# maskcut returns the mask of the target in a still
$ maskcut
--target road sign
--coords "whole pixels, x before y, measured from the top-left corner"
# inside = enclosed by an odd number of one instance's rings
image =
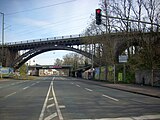
[[[122,63],[126,63],[128,59],[128,56],[124,55],[120,55],[122,56],[119,56],[119,62]]]

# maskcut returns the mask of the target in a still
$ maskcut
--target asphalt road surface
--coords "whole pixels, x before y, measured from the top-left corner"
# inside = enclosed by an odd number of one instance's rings
[[[67,77],[41,77],[36,80],[0,80],[0,120],[93,120],[150,120],[160,120],[160,99],[152,97],[127,92],[113,89],[101,86],[97,84],[93,84],[84,80],[75,78]]]

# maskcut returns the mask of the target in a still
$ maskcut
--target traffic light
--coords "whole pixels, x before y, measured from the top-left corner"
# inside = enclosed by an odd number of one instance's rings
[[[99,25],[100,25],[102,20],[101,19],[101,9],[96,9],[96,24]]]

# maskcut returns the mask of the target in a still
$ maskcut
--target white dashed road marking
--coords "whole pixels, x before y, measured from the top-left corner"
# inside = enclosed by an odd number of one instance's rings
[[[80,85],[75,85],[78,87],[80,87]]]
[[[115,101],[119,101],[119,100],[114,98],[107,95],[105,95],[103,94],[102,96],[110,99]]]
[[[30,87],[28,86],[26,87],[24,87],[23,90],[28,89]]]
[[[86,90],[92,92],[93,90],[86,88],[85,87]]]
[[[14,92],[10,94],[4,97],[6,98],[13,95],[17,93],[18,92]]]

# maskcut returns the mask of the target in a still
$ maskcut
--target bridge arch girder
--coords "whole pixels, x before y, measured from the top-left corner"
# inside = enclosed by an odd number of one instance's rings
[[[117,45],[116,50],[115,48],[115,53],[114,54],[116,62],[118,63],[119,59],[118,61],[119,57],[119,55],[120,55],[127,49],[133,46],[137,46],[142,47],[137,40],[133,40],[131,41],[128,42],[130,43],[126,42],[122,42],[121,44]]]
[[[42,53],[54,50],[62,50],[73,51],[77,53],[81,54],[91,59],[92,59],[92,54],[89,53],[78,49],[72,47],[62,46],[44,46],[46,47],[41,47],[34,49],[32,49],[20,56],[14,61],[11,63],[10,67],[12,67],[16,69],[17,69],[30,59],[33,57],[34,57]],[[97,57],[93,55],[94,62],[97,63],[98,59]]]

